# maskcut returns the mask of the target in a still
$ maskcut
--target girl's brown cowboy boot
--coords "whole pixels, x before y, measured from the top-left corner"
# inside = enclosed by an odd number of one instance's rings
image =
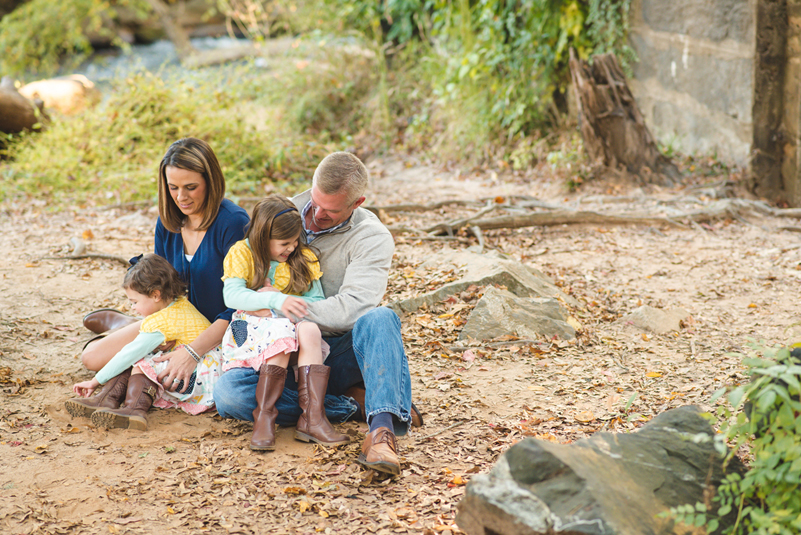
[[[129,369],[107,382],[93,397],[87,398],[78,397],[65,401],[65,407],[68,413],[74,417],[89,417],[97,410],[105,408],[114,409],[118,408],[125,398],[128,382],[131,375],[131,369]]]
[[[330,373],[330,367],[322,365],[310,365],[298,367],[298,386],[299,404],[303,412],[298,421],[295,438],[305,442],[311,441],[328,446],[350,443],[348,435],[338,433],[327,419],[324,408],[324,399]]]
[[[256,451],[273,451],[275,447],[275,424],[278,413],[275,404],[282,394],[287,373],[286,368],[266,363],[261,365],[256,391],[257,408],[253,410],[254,427],[249,449]]]
[[[111,428],[122,428],[142,430],[147,430],[147,423],[146,414],[152,405],[158,394],[157,387],[143,374],[133,374],[129,379],[125,401],[119,409],[100,409],[93,413],[91,417],[92,423],[98,427]]]

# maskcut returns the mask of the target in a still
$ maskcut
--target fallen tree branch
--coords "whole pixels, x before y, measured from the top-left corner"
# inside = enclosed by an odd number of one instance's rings
[[[679,228],[686,228],[687,224],[691,225],[729,218],[744,222],[743,215],[757,215],[801,219],[801,209],[791,208],[786,209],[774,208],[761,201],[754,201],[743,199],[726,199],[714,202],[704,209],[662,217],[646,217],[599,213],[592,211],[579,211],[556,209],[549,212],[536,212],[520,215],[512,215],[486,219],[477,219],[482,215],[501,206],[499,205],[489,206],[473,216],[464,219],[441,223],[422,229],[411,229],[407,227],[396,227],[392,232],[427,232],[431,235],[451,234],[470,223],[470,227],[476,227],[482,230],[522,228],[532,226],[552,226],[570,224],[633,225],[666,225]]]
[[[505,216],[489,219],[473,221],[472,225],[484,230],[507,228],[517,228],[533,226],[553,226],[567,224],[596,224],[619,225],[635,224],[648,225],[667,225],[675,227],[686,227],[670,218],[653,218],[613,215],[609,215],[588,211],[574,211],[558,210],[551,212],[540,212],[516,216]]]
[[[95,259],[101,259],[118,261],[126,266],[126,267],[130,265],[129,259],[116,255],[96,253],[87,253],[71,256],[66,256],[62,257],[54,256],[41,257],[40,260],[48,259],[57,260],[65,260],[88,259],[88,258]]]
[[[757,215],[781,217],[794,217],[801,218],[801,210],[797,209],[779,209],[773,208],[761,201],[754,201],[743,199],[726,199],[713,202],[706,208],[699,210],[669,217],[674,220],[686,220],[701,223],[728,218],[736,219],[744,214],[744,212],[751,212],[747,215]]]
[[[511,201],[515,200],[518,202],[496,203],[496,197],[474,200],[449,200],[441,201],[426,205],[420,204],[403,204],[384,206],[362,206],[366,209],[378,215],[379,211],[387,213],[404,211],[415,212],[436,210],[445,206],[485,206],[491,201],[496,207],[503,208],[531,208],[558,209],[561,207],[556,206],[526,195],[514,196],[504,197],[505,200]]]
[[[474,235],[478,240],[478,244],[479,254],[483,253],[484,248],[485,244],[482,231],[478,226],[472,226],[468,228]]]
[[[401,237],[401,239],[406,239],[414,241],[416,240],[427,241],[457,241],[461,243],[468,243],[471,241],[467,238],[456,236],[442,236],[417,235],[409,237]]]
[[[477,213],[467,218],[440,223],[419,230],[409,227],[387,227],[394,234],[409,232],[419,234],[424,232],[432,236],[447,234],[451,236],[463,227],[468,225],[484,231],[495,229],[509,229],[533,226],[550,226],[574,224],[623,225],[646,225],[653,226],[666,225],[678,228],[684,228],[711,221],[729,218],[744,222],[743,215],[757,215],[801,219],[801,209],[793,208],[783,209],[771,207],[764,202],[741,199],[724,199],[712,203],[704,209],[662,217],[647,217],[612,214],[605,214],[593,211],[580,211],[557,209],[547,212],[535,212],[519,215],[511,215],[485,219],[478,218],[498,208],[507,207],[499,204],[489,205]]]
[[[405,211],[414,211],[414,212],[435,210],[443,207],[452,205],[457,206],[464,206],[479,205],[484,204],[479,201],[471,200],[446,200],[427,205],[417,204],[403,204],[384,206],[362,206],[366,209],[378,215],[379,210],[387,213]]]
[[[443,231],[450,235],[458,231],[468,223],[477,219],[484,215],[493,211],[497,208],[497,205],[492,204],[487,206],[477,213],[466,218],[454,220],[444,223],[440,223],[436,225],[423,229],[424,232],[435,235],[440,233]]]
[[[778,217],[786,217],[790,218],[801,219],[801,208],[793,208],[781,209],[775,208],[771,210],[771,215]]]
[[[115,204],[103,206],[95,208],[96,211],[108,211],[118,209],[122,209],[126,210],[131,209],[142,207],[151,206],[154,202],[147,200],[149,201],[135,201]]]
[[[252,44],[230,48],[201,51],[196,51],[182,59],[183,66],[190,68],[197,68],[221,64],[238,60],[243,58],[256,57],[261,54],[260,49]]]
[[[495,348],[507,346],[532,345],[540,344],[544,341],[539,340],[525,339],[521,339],[517,340],[508,340],[504,341],[483,343],[477,346],[444,346],[445,349],[454,352],[461,352],[472,349],[491,348]]]

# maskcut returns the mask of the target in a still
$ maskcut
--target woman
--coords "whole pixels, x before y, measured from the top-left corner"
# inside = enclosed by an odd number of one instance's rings
[[[249,220],[246,211],[225,198],[225,179],[215,154],[207,142],[194,138],[185,138],[172,143],[159,165],[159,216],[155,232],[155,253],[167,259],[176,269],[188,288],[188,300],[212,323],[188,346],[163,355],[158,359],[170,361],[158,378],[166,390],[175,391],[182,384],[182,392],[188,388],[197,363],[189,351],[202,355],[219,345],[230,321],[233,310],[227,309],[223,301],[223,260],[231,245],[244,238],[244,232]],[[118,352],[136,337],[142,321],[136,321],[86,345],[81,360],[88,370],[98,371]],[[99,408],[116,408],[125,396],[129,371],[109,381],[99,393],[91,398],[77,398],[67,403],[71,413],[79,412],[83,416]],[[101,332],[121,322],[132,321],[113,311],[106,310],[90,314],[84,320],[90,329]]]

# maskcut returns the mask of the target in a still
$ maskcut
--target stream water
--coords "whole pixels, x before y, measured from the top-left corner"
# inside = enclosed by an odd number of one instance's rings
[[[136,73],[148,71],[167,79],[216,76],[240,62],[232,62],[227,65],[207,67],[200,69],[185,69],[178,59],[174,44],[168,40],[160,40],[148,45],[132,45],[129,52],[116,51],[100,51],[70,73],[83,74],[101,89],[108,87],[116,80],[124,79]],[[249,44],[247,40],[228,37],[204,37],[191,39],[192,45],[199,51],[237,47]],[[258,67],[261,57],[254,61]]]

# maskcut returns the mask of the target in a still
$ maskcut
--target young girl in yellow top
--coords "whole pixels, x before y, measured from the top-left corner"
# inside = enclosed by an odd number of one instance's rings
[[[298,401],[303,412],[298,421],[295,438],[307,442],[312,441],[327,445],[343,444],[349,442],[348,436],[336,432],[326,417],[323,405],[330,369],[323,362],[327,347],[316,324],[301,319],[308,313],[305,302],[325,299],[319,279],[322,275],[317,258],[301,237],[302,223],[298,210],[290,200],[278,195],[270,195],[254,207],[245,240],[233,244],[224,261],[223,294],[226,306],[236,309],[222,342],[223,370],[239,367],[250,367],[259,372],[256,394],[257,407],[253,410],[254,427],[250,448],[259,451],[275,450],[275,422],[278,415],[275,405],[283,390],[291,352],[298,351]]]
[[[135,311],[145,317],[136,338],[121,350],[90,380],[74,385],[73,390],[85,399],[99,386],[125,373],[133,365],[123,403],[120,408],[91,406],[91,417],[94,424],[103,427],[117,427],[143,430],[147,428],[146,413],[153,404],[161,408],[178,407],[191,414],[197,414],[213,407],[212,390],[221,372],[220,350],[216,349],[201,357],[191,347],[190,343],[211,324],[185,297],[185,286],[174,267],[165,259],[153,253],[134,258],[124,280],[123,287]],[[166,391],[158,381],[158,375],[167,365],[169,361],[157,362],[153,360],[161,354],[156,349],[166,342],[175,342],[175,349],[182,346],[199,362],[187,386],[178,383],[176,391]],[[86,405],[77,398],[67,402],[67,410],[74,415],[89,416]]]

